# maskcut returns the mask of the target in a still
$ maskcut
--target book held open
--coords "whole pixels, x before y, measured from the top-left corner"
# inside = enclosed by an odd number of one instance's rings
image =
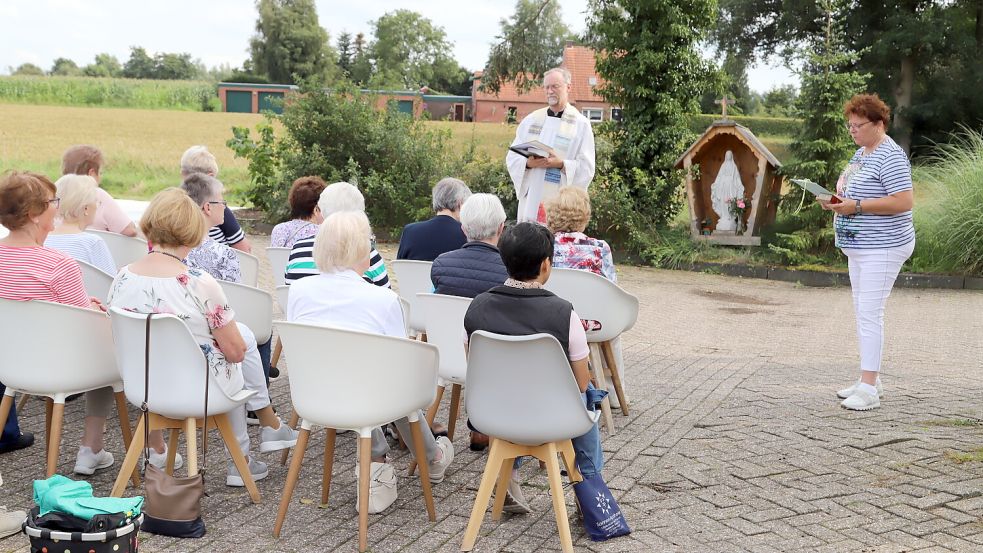
[[[792,183],[811,193],[819,199],[835,204],[843,201],[833,193],[820,185],[808,179],[790,179]]]
[[[543,158],[548,157],[551,155],[556,155],[555,151],[550,147],[537,140],[518,144],[509,147],[509,150],[527,158],[532,157]]]

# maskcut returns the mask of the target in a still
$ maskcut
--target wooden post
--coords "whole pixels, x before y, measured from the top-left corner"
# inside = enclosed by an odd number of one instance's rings
[[[692,155],[688,154],[683,160],[683,164],[685,176],[685,182],[688,199],[691,222],[691,232],[693,237],[699,236],[701,231],[699,218],[696,209],[695,189],[692,172]]]
[[[745,233],[748,236],[755,236],[755,223],[760,210],[760,199],[762,192],[764,179],[767,166],[767,160],[762,156],[755,152],[758,162],[758,171],[755,180],[755,188],[752,199],[752,208]]]

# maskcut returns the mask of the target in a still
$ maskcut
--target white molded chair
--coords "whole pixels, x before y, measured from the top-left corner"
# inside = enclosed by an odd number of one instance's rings
[[[178,430],[185,432],[189,475],[197,474],[197,428],[204,421],[205,378],[211,379],[208,388],[208,429],[218,429],[254,503],[259,503],[260,495],[229,421],[229,413],[243,405],[255,392],[243,389],[230,398],[225,394],[207,369],[205,356],[187,326],[176,315],[158,314],[151,319],[150,376],[148,404],[150,430],[172,429],[168,446],[167,472],[172,474],[178,442]],[[146,314],[134,313],[112,308],[110,312],[116,357],[127,399],[135,406],[144,402],[145,370]],[[140,456],[145,448],[144,421],[141,417],[110,496],[121,497],[129,477],[138,480],[135,470]]]
[[[456,423],[460,405],[461,389],[465,382],[467,374],[467,361],[464,343],[464,318],[472,298],[426,293],[418,293],[418,304],[423,307],[425,314],[425,328],[428,342],[436,346],[440,352],[438,375],[442,383],[438,383],[435,400],[427,414],[428,421],[432,427],[434,418],[437,412],[446,385],[450,384],[452,388],[448,427],[448,438],[453,440]]]
[[[276,286],[275,291],[275,295],[277,302],[280,306],[282,313],[286,315],[288,303],[289,292],[290,286],[285,284]]]
[[[108,273],[93,265],[81,260],[76,260],[81,269],[86,292],[91,296],[96,297],[105,304],[108,300],[108,296],[115,276]]]
[[[131,436],[123,383],[114,357],[111,327],[105,314],[91,309],[41,301],[16,301],[0,299],[0,379],[6,386],[6,391],[0,404],[0,429],[4,425],[16,392],[49,398],[46,423],[47,435],[47,477],[56,474],[66,396],[110,386],[114,390],[124,444],[129,448]]]
[[[91,229],[87,229],[86,232],[96,235],[102,238],[109,248],[118,269],[131,263],[145,256],[149,250],[148,242],[142,238],[123,236],[125,235]]]
[[[591,348],[591,365],[600,388],[606,389],[606,375],[602,367],[606,362],[623,414],[628,416],[629,406],[620,377],[612,341],[633,327],[638,317],[639,303],[637,298],[602,276],[583,270],[557,268],[553,270],[544,288],[571,302],[578,315],[583,319],[600,321],[601,330],[587,332],[587,338]],[[605,414],[605,422],[610,430],[615,429],[610,417],[610,402],[606,397],[602,404],[602,410]],[[600,361],[603,354],[604,362]]]
[[[517,456],[532,455],[545,462],[562,549],[568,553],[573,551],[557,455],[561,454],[571,481],[582,481],[576,462],[571,439],[587,433],[596,422],[597,414],[586,411],[568,360],[558,341],[552,335],[506,336],[477,330],[470,338],[468,362],[468,383],[465,391],[470,419],[474,427],[489,435],[491,447],[461,548],[465,552],[473,549],[496,479],[495,500],[492,510],[492,520],[498,520],[501,515],[514,461]]]
[[[5,227],[2,225],[0,225],[0,239],[5,238],[8,234],[9,236],[9,230]]]
[[[288,263],[290,253],[292,248],[278,247],[267,247],[266,250],[268,259],[270,263],[272,272],[273,280],[275,286],[280,286],[285,284],[284,276],[286,267]]]
[[[258,286],[259,267],[260,265],[259,258],[254,255],[232,248],[239,260],[242,283],[254,287]]]
[[[367,548],[368,507],[372,429],[404,417],[408,417],[416,450],[421,454],[425,451],[418,412],[432,402],[437,377],[438,351],[435,346],[411,340],[316,325],[276,321],[275,325],[291,354],[289,383],[294,410],[301,418],[301,430],[292,458],[273,533],[279,537],[290,501],[297,482],[312,427],[318,425],[327,427],[327,432],[322,481],[321,505],[328,503],[336,430],[353,430],[359,432],[359,551]],[[420,480],[430,522],[436,520],[426,460],[420,467]],[[372,352],[372,363],[366,363],[365,352]],[[329,389],[331,401],[324,400]]]
[[[430,293],[435,289],[430,277],[432,262],[411,260],[394,260],[391,264],[398,283],[398,295],[410,304],[410,314],[409,327],[414,334],[422,334],[422,339],[426,342],[426,337],[424,311],[418,303],[417,298],[417,293]]]
[[[257,344],[264,344],[269,341],[272,335],[273,305],[273,296],[264,290],[243,284],[222,281],[218,281],[223,290],[230,305],[236,314],[236,320],[242,323],[252,331],[255,336]]]
[[[282,313],[286,318],[288,297],[290,286],[285,284],[276,285],[275,292],[275,298],[280,307]],[[278,338],[271,359],[271,369],[276,369],[280,358],[282,354],[282,340]],[[285,464],[287,459],[287,450],[285,450],[283,456],[281,464]],[[295,428],[298,421],[292,418],[291,427]]]

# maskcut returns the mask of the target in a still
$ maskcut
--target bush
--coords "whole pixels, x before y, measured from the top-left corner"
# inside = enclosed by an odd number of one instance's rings
[[[728,118],[749,129],[757,135],[767,135],[792,136],[799,133],[803,122],[799,119],[787,118],[743,116],[729,116]],[[720,119],[720,115],[704,114],[696,114],[690,116],[689,124],[692,131],[701,135],[714,121]]]

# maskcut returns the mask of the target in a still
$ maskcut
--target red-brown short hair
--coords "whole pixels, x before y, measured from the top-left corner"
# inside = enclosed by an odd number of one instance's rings
[[[872,122],[883,122],[886,127],[890,125],[890,117],[891,111],[888,105],[880,99],[877,94],[857,94],[844,104],[844,115],[847,117],[852,114],[866,119]]]
[[[48,209],[50,197],[56,194],[56,187],[46,176],[37,173],[22,171],[9,171],[0,178],[0,224],[11,230],[17,230],[27,224],[30,219],[39,215]]]
[[[88,175],[92,169],[99,173],[104,162],[101,151],[96,147],[89,145],[77,145],[71,147],[63,154],[62,165],[62,175],[73,174]]]
[[[288,202],[290,207],[292,219],[305,219],[311,217],[320,197],[321,192],[325,189],[326,185],[323,179],[317,176],[306,176],[298,178],[294,181],[288,195]]]

